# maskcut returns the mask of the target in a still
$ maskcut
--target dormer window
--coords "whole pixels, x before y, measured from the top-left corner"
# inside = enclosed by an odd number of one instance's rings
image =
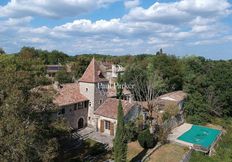
[[[99,72],[97,73],[99,77],[100,78],[104,78],[104,77],[101,71],[97,71]]]
[[[88,92],[88,88],[87,87],[85,91]]]

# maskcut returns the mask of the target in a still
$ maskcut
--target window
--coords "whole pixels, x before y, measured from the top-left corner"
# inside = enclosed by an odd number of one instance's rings
[[[84,107],[87,108],[88,108],[88,101],[85,101],[84,103]]]
[[[101,90],[102,90],[102,83],[98,83],[98,89]]]
[[[79,102],[78,105],[78,109],[82,109],[83,107],[83,102]]]
[[[101,101],[100,99],[99,104],[102,104],[102,100]]]
[[[77,104],[74,104],[74,111],[78,110],[77,109]]]
[[[63,108],[62,107],[61,114],[65,114],[65,108]]]
[[[85,91],[88,92],[88,88],[87,87]]]
[[[105,129],[111,130],[110,129],[110,121],[106,121],[105,119]]]

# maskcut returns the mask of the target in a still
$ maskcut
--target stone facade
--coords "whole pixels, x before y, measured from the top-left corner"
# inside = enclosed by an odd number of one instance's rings
[[[101,133],[109,135],[114,136],[116,131],[117,117],[117,111],[118,99],[114,98],[116,95],[116,89],[114,89],[115,95],[111,98],[109,95],[109,79],[105,78],[97,63],[93,57],[91,62],[82,76],[77,83],[66,84],[62,85],[57,85],[58,94],[55,98],[54,102],[59,106],[59,110],[56,115],[60,116],[64,116],[69,122],[71,127],[75,129],[80,129],[89,126],[94,128]],[[140,112],[139,107],[133,107],[134,105],[129,101],[123,100],[122,102],[124,106],[123,107],[126,111],[124,112],[125,118],[125,123],[137,117]],[[100,107],[103,107],[104,111],[100,113],[110,113],[111,116],[96,114],[96,111],[100,109]],[[122,67],[115,66],[112,70],[116,73],[123,71]],[[106,106],[105,103],[109,103]]]
[[[97,131],[102,133],[108,135],[114,136],[116,131],[117,121],[116,119],[109,118],[102,116],[96,116],[96,121],[97,125],[96,129]],[[109,128],[106,128],[106,124],[107,126],[106,122],[109,122],[108,127]]]
[[[79,129],[83,128],[87,126],[88,118],[88,101],[86,101],[87,103],[85,104],[84,102],[80,103],[79,104],[80,104],[84,105],[80,108],[79,106],[78,108],[78,104],[79,103],[69,105],[61,106],[60,108],[56,115],[59,117],[60,116],[64,116],[68,121],[70,125],[73,129]],[[79,120],[83,120],[83,124],[82,121]]]
[[[88,117],[88,124],[89,124],[95,127],[96,124],[94,116],[94,112],[107,98],[106,90],[102,89],[101,91],[99,88],[99,87],[98,83],[91,83],[79,82],[80,88],[80,93],[84,95],[85,97],[89,99]],[[107,82],[103,82],[102,84],[108,84]]]

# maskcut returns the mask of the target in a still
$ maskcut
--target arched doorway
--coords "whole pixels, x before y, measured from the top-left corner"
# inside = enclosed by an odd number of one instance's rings
[[[84,119],[82,118],[81,117],[78,121],[78,129],[80,129],[84,127]]]

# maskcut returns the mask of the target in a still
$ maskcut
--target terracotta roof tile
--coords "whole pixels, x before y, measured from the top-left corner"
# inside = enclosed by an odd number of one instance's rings
[[[79,82],[97,83],[99,82],[108,81],[103,75],[98,64],[95,59],[94,57],[88,66],[86,70],[82,76],[79,80]]]
[[[187,94],[185,92],[181,91],[173,91],[175,92],[167,93],[158,97],[158,99],[170,101],[179,102],[183,100],[187,97]]]
[[[72,83],[68,84],[64,84],[60,86],[63,88],[59,88],[58,91],[57,95],[54,98],[53,102],[59,106],[68,105],[84,101],[89,100],[86,97],[81,94],[79,88],[79,84],[77,83]]]
[[[167,105],[172,104],[176,104],[176,105],[180,103],[182,101],[187,97],[187,94],[185,92],[181,91],[175,91],[173,92],[167,93],[158,97],[151,102],[153,102],[157,104],[158,104],[160,109],[164,108]],[[148,105],[146,104],[149,104],[145,101],[140,102],[136,101],[137,103],[143,107],[143,108],[148,109]]]
[[[114,98],[108,98],[95,112],[96,115],[98,115],[114,119],[117,119],[118,105],[119,100]],[[135,104],[130,103],[129,101],[123,100],[122,99],[122,103],[124,115],[125,115],[132,109]]]

